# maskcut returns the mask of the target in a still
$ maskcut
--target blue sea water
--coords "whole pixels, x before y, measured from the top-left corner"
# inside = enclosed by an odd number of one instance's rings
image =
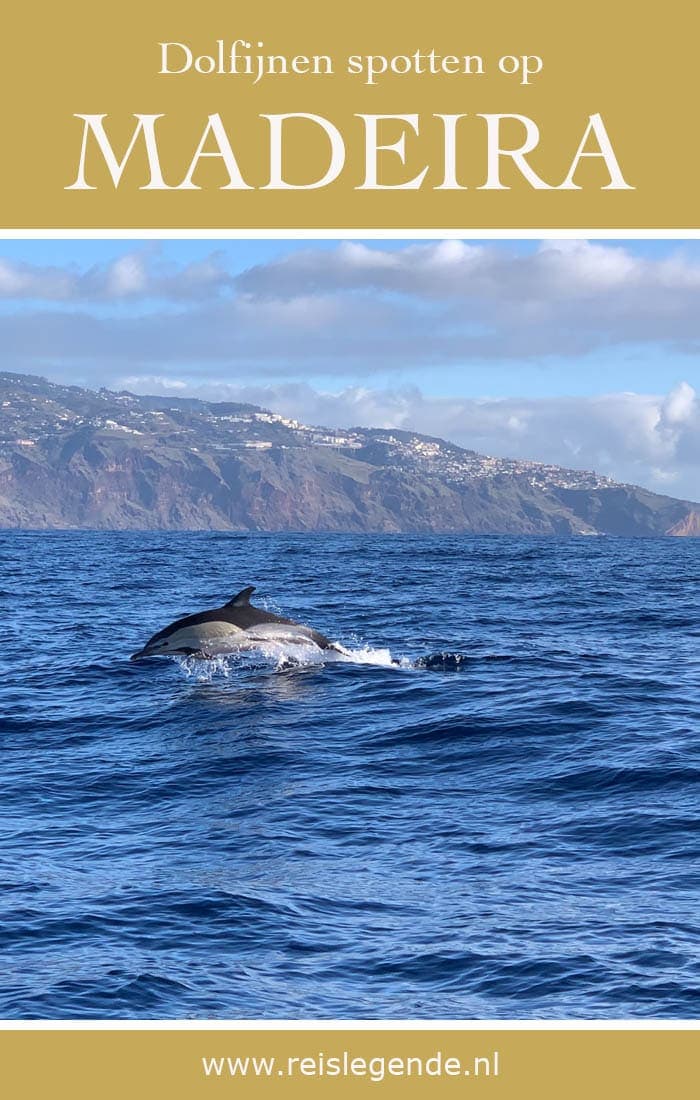
[[[176,1017],[274,1018],[540,1018],[693,1017],[700,1008],[698,940],[700,540],[385,537],[152,533],[2,532],[0,538],[2,624],[0,822],[0,1016],[7,1018]],[[127,660],[152,632],[184,613],[220,604],[248,583],[258,585],[259,602],[315,626],[348,647],[348,656],[271,654],[213,661]]]

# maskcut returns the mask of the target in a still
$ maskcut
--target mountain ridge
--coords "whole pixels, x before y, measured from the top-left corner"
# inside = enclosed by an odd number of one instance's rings
[[[528,461],[487,456],[442,439],[403,429],[337,428],[311,426],[251,404],[90,389],[50,382],[39,376],[0,371],[0,527],[49,528],[259,530],[568,535],[700,536],[700,504],[668,497],[587,471]]]

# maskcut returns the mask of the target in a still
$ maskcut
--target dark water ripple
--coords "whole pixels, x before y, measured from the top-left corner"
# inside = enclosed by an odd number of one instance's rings
[[[700,541],[692,540],[393,538],[0,532],[0,725],[3,768],[0,774],[0,1015],[6,1017],[380,1017],[490,1018],[695,1017],[700,1009],[700,959],[698,954]],[[252,582],[273,608],[311,622],[355,651],[355,660],[280,668],[264,657],[205,666],[125,659],[153,630],[186,611],[216,603]]]

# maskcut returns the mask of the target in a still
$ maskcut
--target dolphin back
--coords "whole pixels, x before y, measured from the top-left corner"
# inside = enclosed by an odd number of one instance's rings
[[[262,624],[277,624],[293,626],[300,626],[297,621],[277,615],[254,606],[250,602],[250,597],[255,590],[255,586],[248,586],[231,598],[220,610],[223,619],[244,630],[248,630]],[[332,644],[325,636],[311,628],[304,628],[311,640],[321,648],[327,648]]]

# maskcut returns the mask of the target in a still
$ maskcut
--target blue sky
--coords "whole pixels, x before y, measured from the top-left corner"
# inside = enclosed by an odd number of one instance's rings
[[[315,422],[391,424],[444,435],[481,450],[593,468],[676,495],[700,497],[698,389],[700,385],[700,241],[520,241],[90,240],[36,240],[0,241],[0,329],[6,369],[21,370],[76,384],[249,399]]]

